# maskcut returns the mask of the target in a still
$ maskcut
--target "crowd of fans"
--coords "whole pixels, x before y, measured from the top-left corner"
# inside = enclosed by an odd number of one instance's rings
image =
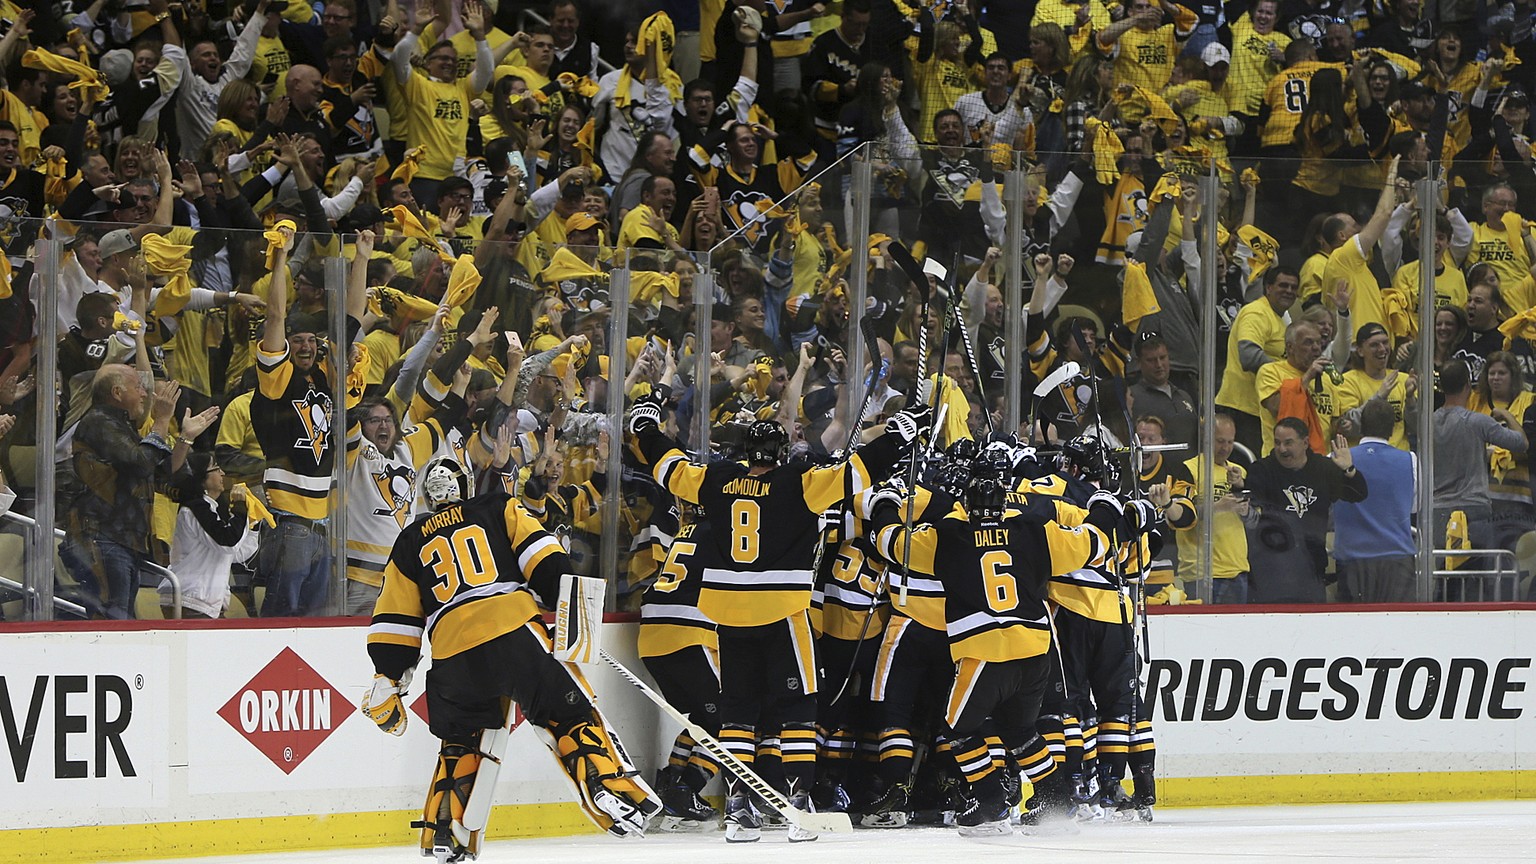
[[[721,456],[751,419],[783,421],[801,458],[828,459],[850,439],[845,402],[855,381],[875,393],[862,423],[874,427],[911,397],[926,364],[927,398],[948,404],[939,440],[1016,433],[1046,450],[1079,434],[1189,448],[1146,453],[1130,475],[1179,488],[1155,592],[1176,603],[1199,572],[1200,380],[1215,378],[1215,600],[1405,599],[1408,505],[1357,456],[1379,439],[1401,452],[1415,449],[1418,410],[1449,411],[1441,427],[1488,442],[1434,464],[1440,545],[1516,550],[1536,524],[1525,451],[1536,368],[1536,179],[1529,136],[1536,4],[1297,0],[1216,3],[935,0],[656,0],[632,3],[400,0],[105,0],[26,4],[0,0],[0,244],[0,462],[7,510],[29,513],[40,446],[54,452],[61,592],[100,617],[134,617],[153,561],[182,578],[182,615],[334,613],[331,538],[345,534],[348,613],[368,614],[393,535],[418,511],[417,470],[434,455],[456,453],[482,490],[502,485],[568,540],[576,567],[595,574],[605,506],[621,507],[620,597],[633,599],[657,570],[675,503],[637,470],[609,489],[608,368],[625,369],[625,397],[660,390],[675,409],[668,424],[689,446],[700,413]],[[848,325],[854,248],[863,244],[878,356],[856,370]],[[1026,410],[1027,425],[999,432],[1010,374],[1025,392],[1068,361],[1085,371]],[[1018,256],[1028,294],[1027,345],[1005,345],[1004,271]],[[1435,233],[1435,329],[1419,333],[1419,230]],[[954,270],[925,308],[891,245]],[[1418,380],[1419,356],[1468,370],[1458,395]],[[1216,284],[1217,367],[1200,367],[1206,284]],[[41,239],[60,242],[55,309],[42,309]],[[1358,519],[1378,532],[1325,548],[1330,519]],[[345,526],[331,521],[334,458],[349,477]],[[1305,566],[1304,585],[1259,585],[1247,573]],[[21,581],[20,544],[0,535],[0,574]],[[1442,180],[1435,214],[1419,212],[1412,182]],[[1195,178],[1216,175],[1222,192],[1214,212],[1203,206]],[[58,442],[36,440],[40,411],[57,412]],[[695,284],[713,292],[710,321],[695,320]],[[59,344],[38,344],[39,320],[56,316]],[[854,194],[869,194],[870,225],[854,225]],[[56,353],[58,381],[37,380],[43,353]],[[1008,236],[1008,200],[1023,200],[1019,235]],[[626,302],[613,302],[610,274],[628,272]],[[1212,220],[1219,238],[1214,259],[1197,242]],[[859,162],[870,163],[871,188],[855,186]],[[1427,481],[1430,465],[1393,472]],[[619,314],[629,339],[609,344]]]

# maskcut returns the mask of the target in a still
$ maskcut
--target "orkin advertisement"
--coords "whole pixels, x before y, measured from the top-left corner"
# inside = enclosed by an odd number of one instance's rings
[[[143,807],[165,806],[169,800],[168,715],[172,697],[182,691],[184,682],[172,677],[169,649],[134,634],[114,634],[107,640],[75,634],[73,639],[28,634],[5,637],[5,663],[0,673],[0,721],[5,741],[3,779],[7,809],[86,808],[131,804]]]
[[[1531,730],[1536,714],[1536,672],[1532,666],[1536,612],[1468,612],[1325,613],[1285,615],[1158,615],[1149,619],[1152,661],[1144,668],[1146,703],[1158,744],[1159,773],[1169,776],[1229,776],[1326,773],[1512,771],[1536,768]]]

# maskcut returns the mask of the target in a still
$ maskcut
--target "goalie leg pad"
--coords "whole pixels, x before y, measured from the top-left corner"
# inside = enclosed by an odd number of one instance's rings
[[[451,850],[450,860],[460,860],[467,854],[478,852],[478,837],[471,837],[463,828],[462,822],[481,761],[481,756],[474,748],[463,743],[445,742],[441,749],[424,808],[422,820],[411,825],[421,829],[420,844],[424,855],[434,855],[434,849],[445,848]]]
[[[635,772],[625,767],[619,747],[602,723],[584,719],[556,732],[554,749],[564,770],[574,783],[584,810],[598,826],[618,836],[643,836],[647,820],[662,809],[659,799]]]

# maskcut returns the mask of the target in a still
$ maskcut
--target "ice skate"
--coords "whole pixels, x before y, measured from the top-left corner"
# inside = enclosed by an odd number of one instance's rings
[[[742,843],[759,841],[761,835],[762,819],[745,792],[734,794],[728,797],[725,803],[724,823],[727,843]]]

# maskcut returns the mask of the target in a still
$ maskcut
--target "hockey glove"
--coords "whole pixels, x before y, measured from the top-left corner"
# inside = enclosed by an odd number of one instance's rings
[[[659,428],[661,417],[661,406],[657,401],[650,399],[641,399],[630,409],[627,428],[630,433],[637,434],[655,430]]]
[[[901,481],[897,481],[885,483],[870,491],[867,501],[867,511],[871,514],[878,508],[884,505],[891,506],[898,506],[905,500],[906,494]]]
[[[412,673],[408,670],[402,679],[398,681],[379,674],[375,675],[369,692],[365,694],[361,704],[361,711],[383,731],[396,736],[402,736],[407,724],[407,714],[402,698],[406,694]]]
[[[917,439],[920,429],[930,420],[933,410],[925,404],[920,404],[895,413],[885,424],[885,433],[897,436],[903,445],[910,445]]]
[[[1124,509],[1125,517],[1132,531],[1139,535],[1144,535],[1158,527],[1163,522],[1163,513],[1153,504],[1148,500],[1137,499],[1126,503]]]

